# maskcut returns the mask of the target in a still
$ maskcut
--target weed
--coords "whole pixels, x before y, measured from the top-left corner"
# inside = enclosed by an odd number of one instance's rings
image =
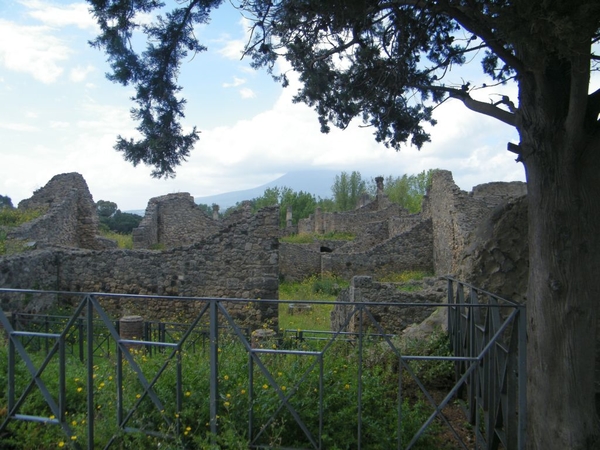
[[[101,227],[100,232],[101,236],[112,240],[117,242],[118,248],[127,249],[133,249],[133,241],[131,233],[127,234],[123,234],[115,232],[110,230],[105,227]]]
[[[355,234],[351,233],[343,232],[330,232],[325,234],[311,233],[301,233],[293,235],[287,236],[280,238],[281,242],[300,244],[304,244],[317,242],[321,241],[328,240],[351,241],[355,239]]]
[[[419,281],[424,279],[424,278],[432,276],[432,273],[426,271],[418,270],[413,270],[409,271],[405,271],[400,273],[390,273],[383,276],[377,280],[381,282],[400,283],[406,283],[412,281]]]
[[[313,275],[300,282],[284,282],[280,284],[279,293],[280,300],[303,301],[324,301],[333,302],[342,289],[348,287],[348,282],[336,276],[329,274],[325,274],[322,276]],[[296,310],[288,304],[280,304],[279,313],[279,325],[281,329],[291,329],[330,330],[330,315],[333,305],[323,304],[315,304],[308,308]]]
[[[43,215],[48,210],[43,208],[22,209],[8,208],[2,208],[0,211],[0,226],[16,227],[30,221]]]

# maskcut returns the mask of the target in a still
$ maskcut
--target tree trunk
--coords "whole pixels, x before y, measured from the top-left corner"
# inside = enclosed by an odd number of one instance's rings
[[[569,79],[551,77],[547,73],[520,80],[520,121],[521,146],[527,174],[529,210],[529,277],[527,306],[528,328],[528,389],[528,428],[527,445],[530,450],[600,449],[600,425],[595,405],[595,389],[594,382],[596,337],[600,288],[600,143],[596,131],[584,130],[583,120],[573,125],[565,113],[565,101],[569,101]],[[561,97],[560,89],[568,92]]]

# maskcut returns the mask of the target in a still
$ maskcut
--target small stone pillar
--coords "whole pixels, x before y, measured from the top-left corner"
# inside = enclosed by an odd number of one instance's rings
[[[314,218],[315,222],[314,225],[314,232],[318,233],[319,234],[324,234],[323,213],[321,208],[317,207],[315,211]]]
[[[251,337],[251,348],[272,348],[276,343],[276,334],[274,330],[266,328],[262,328],[256,330],[252,332]]]
[[[143,336],[144,319],[140,316],[135,315],[133,316],[126,316],[122,317],[119,321],[119,327],[120,335],[121,339],[132,340],[142,340]],[[130,344],[127,345],[128,348],[139,347]]]
[[[292,227],[292,209],[291,205],[289,205],[287,206],[286,217],[286,227]]]
[[[376,183],[377,187],[376,202],[377,200],[377,209],[380,210],[383,208],[384,192],[384,178],[381,176],[375,178]]]
[[[383,193],[384,189],[384,178],[381,176],[379,176],[375,178],[375,180],[377,188],[377,193],[378,195]]]
[[[219,205],[217,204],[213,204],[212,207],[213,210],[212,217],[215,221],[219,220]]]

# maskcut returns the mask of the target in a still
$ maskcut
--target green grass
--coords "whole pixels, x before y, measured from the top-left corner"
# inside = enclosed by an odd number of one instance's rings
[[[43,215],[47,210],[43,208],[27,209],[6,208],[2,208],[0,211],[0,226],[12,227],[16,227],[30,221]]]
[[[279,285],[279,299],[293,301],[301,300],[334,302],[341,290],[349,286],[349,283],[341,278],[330,275],[319,276],[313,275],[300,282],[284,282]],[[327,304],[312,304],[308,310],[300,311],[298,309],[290,308],[290,304],[284,303],[279,306],[279,327],[282,329],[288,329],[319,330],[325,331],[330,330],[330,315],[333,305]]]
[[[119,233],[109,230],[105,230],[101,229],[100,232],[101,236],[116,241],[118,248],[127,249],[133,249],[133,242],[131,233],[127,234],[123,234]]]
[[[355,239],[355,234],[342,232],[332,232],[323,234],[311,233],[301,233],[293,235],[287,236],[280,238],[281,242],[300,244],[304,244],[317,242],[325,240],[351,241]]]
[[[206,449],[210,448],[209,417],[210,368],[208,352],[182,350],[182,388],[181,409],[177,410],[176,393],[177,367],[173,362],[166,366],[154,387],[163,409],[157,408],[143,392],[143,388],[129,365],[124,364],[122,381],[123,391],[122,401],[125,411],[136,408],[126,426],[177,435],[173,440],[136,433],[130,434],[119,433],[116,423],[116,358],[95,357],[92,385],[87,385],[86,366],[76,357],[68,354],[66,368],[66,422],[73,431],[73,438],[66,437],[58,425],[11,420],[0,438],[0,449],[39,449],[72,448],[74,440],[85,447],[88,421],[86,398],[88,389],[93,390],[95,415],[94,446],[101,449],[113,435],[117,435],[116,448],[127,449]],[[340,341],[329,349],[323,363],[323,386],[319,384],[319,367],[312,356],[297,354],[264,354],[259,358],[311,433],[317,433],[319,428],[319,399],[321,394],[326,415],[322,439],[323,448],[334,449],[357,448],[356,427],[356,405],[359,386],[357,382],[358,358],[356,346]],[[248,378],[248,354],[239,343],[223,338],[219,344],[219,359],[218,448],[248,448],[248,410],[252,408],[254,426],[267,423],[274,414],[274,419],[264,430],[258,444],[279,447],[307,447],[306,437],[286,408],[280,409],[281,401],[274,386],[255,365],[253,379]],[[383,367],[363,367],[362,402],[362,445],[364,449],[380,450],[396,447],[398,381],[395,373]],[[432,412],[432,407],[420,399],[408,395],[402,405],[402,439],[405,444]],[[49,421],[56,419],[37,390],[33,389],[23,403],[18,413],[47,417]],[[147,377],[152,378],[160,370],[166,359],[165,354],[149,355],[139,350],[133,356]],[[58,365],[55,357],[40,377],[53,395],[58,391]],[[30,378],[23,362],[19,360],[16,364],[17,396],[21,393]],[[435,427],[416,444],[415,449],[440,448]],[[7,348],[3,343],[0,347],[0,385],[7,386]],[[310,343],[296,344],[287,341],[287,349],[313,350]],[[40,354],[33,354],[34,365],[38,367],[44,357]],[[0,390],[0,404],[6,405],[6,390]]]
[[[419,281],[425,278],[433,275],[431,272],[418,270],[411,270],[398,273],[393,273],[387,274],[377,279],[379,282],[402,283],[406,283],[412,281]]]
[[[21,253],[28,250],[27,243],[19,239],[12,239],[8,238],[8,231],[43,215],[47,210],[42,208],[31,209],[1,208],[0,211],[0,255],[7,255]]]

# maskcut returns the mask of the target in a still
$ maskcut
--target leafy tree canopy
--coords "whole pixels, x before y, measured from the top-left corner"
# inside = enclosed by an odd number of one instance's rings
[[[408,210],[411,213],[416,213],[421,211],[423,198],[431,184],[431,180],[434,170],[430,169],[416,174],[409,175],[405,174],[400,177],[388,176],[384,178],[384,194],[393,202]],[[374,180],[369,183],[368,190],[373,197],[377,191],[376,184]]]
[[[280,225],[283,229],[286,225],[287,210],[290,206],[292,210],[292,224],[296,225],[300,219],[306,218],[315,211],[317,202],[312,194],[301,191],[297,192],[288,187],[278,188],[280,187],[266,188],[263,195],[252,200],[252,210],[255,212],[264,207],[275,205],[280,205]]]
[[[419,148],[430,139],[425,126],[433,123],[433,108],[450,98],[461,100],[466,107],[517,128],[521,142],[508,146],[525,166],[528,184],[529,268],[527,327],[528,447],[538,449],[587,449],[600,447],[600,423],[594,400],[594,372],[589,366],[596,356],[600,281],[594,268],[600,267],[600,182],[600,89],[590,90],[590,74],[599,65],[600,7],[599,0],[358,0],[336,1],[308,0],[240,0],[238,5],[254,22],[247,52],[256,67],[265,67],[285,85],[288,81],[286,74],[277,73],[276,59],[283,56],[299,75],[302,86],[294,99],[314,107],[324,132],[332,125],[344,128],[356,117],[374,129],[376,140],[396,149],[408,141]],[[205,22],[218,1],[187,0],[151,25],[139,27],[135,22],[135,13],[150,12],[163,5],[157,0],[89,0],[103,34],[93,43],[108,52],[114,81],[137,86],[135,116],[140,122],[141,141],[119,139],[117,146],[133,164],[142,162],[155,166],[154,176],[173,176],[175,166],[185,159],[198,136],[196,131],[183,135],[179,121],[183,116],[183,100],[177,99],[177,71],[186,53],[204,50],[193,35],[194,24]],[[451,69],[471,61],[481,61],[481,71],[489,77],[489,84],[473,84],[472,79],[458,82],[448,79]],[[488,102],[474,99],[474,91],[513,80],[518,86],[518,99],[490,94]],[[151,42],[141,56],[132,50],[129,42],[135,29],[145,32]]]
[[[138,227],[142,219],[142,217],[136,214],[120,212],[122,211],[118,210],[110,217],[101,217],[100,220],[101,226],[103,225],[107,227],[112,231],[123,234],[127,234],[131,233],[133,229]]]
[[[118,208],[117,204],[111,201],[99,200],[96,204],[97,211],[98,215],[101,219],[104,218],[108,218],[114,215]]]
[[[213,209],[214,203],[213,205],[203,204],[197,204],[197,205],[207,216],[212,218],[213,216]]]
[[[357,207],[360,197],[367,192],[366,182],[362,178],[360,172],[354,170],[352,173],[342,172],[338,175],[336,175],[334,183],[331,187],[336,211],[346,211],[355,209]]]
[[[6,196],[0,195],[0,209],[7,208],[11,209],[14,208],[11,198],[8,196]]]
[[[376,139],[396,149],[407,140],[419,148],[430,139],[422,124],[433,123],[432,112],[435,105],[449,98],[459,99],[469,108],[516,126],[516,106],[508,97],[498,96],[487,102],[475,100],[471,93],[488,85],[476,86],[466,80],[457,84],[447,80],[450,69],[472,60],[474,55],[482,53],[482,70],[495,83],[503,83],[514,78],[527,68],[519,54],[519,45],[527,40],[533,28],[542,39],[530,45],[559,56],[580,43],[574,36],[582,36],[584,47],[598,40],[598,2],[580,0],[562,5],[551,2],[540,7],[539,2],[522,2],[505,0],[441,1],[399,1],[387,2],[352,0],[340,3],[317,0],[290,1],[242,0],[236,6],[255,21],[247,51],[256,67],[264,66],[273,71],[278,57],[284,56],[301,75],[302,87],[295,99],[315,107],[324,132],[328,131],[331,124],[344,128],[357,116],[374,128]],[[115,148],[136,166],[141,162],[154,167],[153,177],[173,177],[177,166],[188,157],[199,136],[196,129],[184,134],[180,121],[184,116],[185,100],[177,96],[182,88],[177,83],[180,66],[190,53],[204,52],[207,48],[196,39],[194,26],[208,23],[210,12],[221,4],[222,0],[189,0],[178,2],[176,8],[158,15],[152,24],[139,24],[138,15],[160,11],[164,4],[157,0],[88,0],[102,33],[89,44],[106,51],[112,71],[106,76],[115,82],[136,87],[132,115],[139,123],[140,140],[118,137]],[[138,52],[132,44],[134,34],[144,34],[147,39],[146,49]],[[596,93],[590,117],[595,120],[600,104],[600,93]],[[287,85],[287,75],[274,73],[275,77]],[[587,57],[597,62],[599,57],[592,55]]]
[[[121,212],[116,203],[111,201],[99,200],[96,205],[101,227],[119,233],[126,234],[131,233],[133,229],[137,227],[143,218],[137,214],[125,213]]]
[[[154,167],[152,177],[174,177],[174,168],[187,158],[193,146],[199,137],[195,127],[190,133],[184,133],[180,121],[184,116],[185,100],[177,97],[182,88],[177,83],[181,61],[187,57],[189,52],[196,53],[207,49],[196,40],[194,26],[208,22],[210,11],[221,4],[222,0],[192,0],[178,3],[179,7],[156,17],[153,23],[143,25],[136,21],[136,15],[143,13],[151,13],[165,4],[158,0],[87,0],[91,5],[91,10],[100,27],[101,34],[89,44],[106,51],[112,71],[107,78],[125,86],[132,84],[137,92],[133,98],[136,105],[132,110],[132,117],[140,123],[137,128],[143,138],[138,140],[118,137],[115,149],[123,153],[125,159],[136,165],[141,162]],[[139,54],[132,46],[133,34],[137,31],[144,33],[148,39],[147,48]]]

